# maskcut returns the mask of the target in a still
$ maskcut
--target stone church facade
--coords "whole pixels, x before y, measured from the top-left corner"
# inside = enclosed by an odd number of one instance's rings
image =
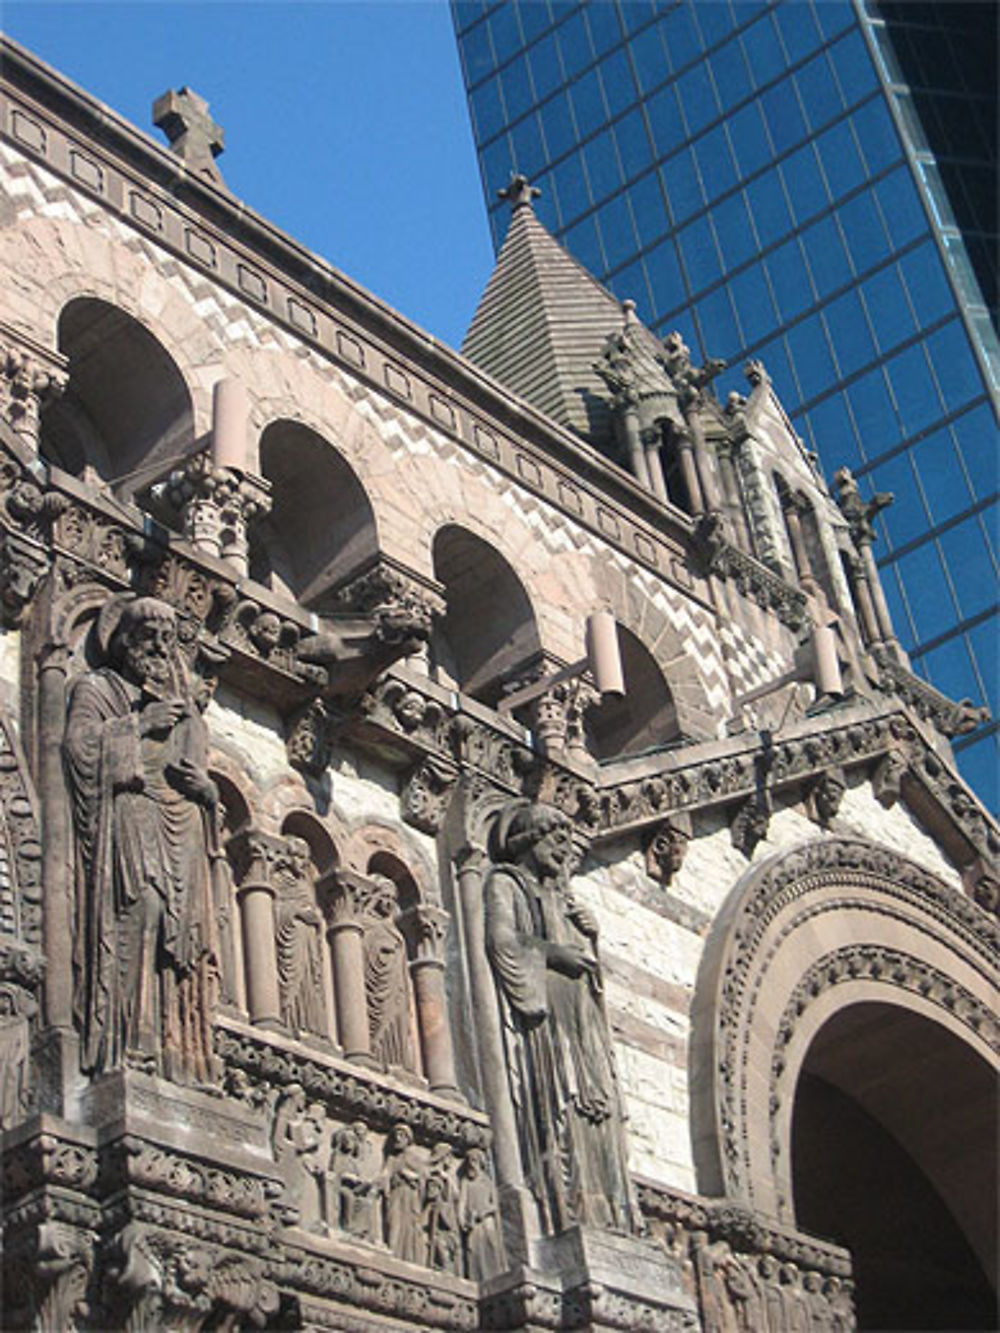
[[[998,829],[955,772],[948,741],[976,719],[913,675],[896,641],[871,548],[884,495],[864,499],[847,471],[831,496],[757,363],[724,404],[677,336],[658,342],[562,253],[533,216],[528,182],[512,182],[510,234],[461,356],[444,348],[231,197],[214,159],[220,142],[202,101],[185,90],[156,104],[165,149],[13,44],[5,42],[0,127],[0,1120],[2,1134],[3,1326],[15,1329],[592,1329],[785,1331],[992,1326],[996,1175]]]

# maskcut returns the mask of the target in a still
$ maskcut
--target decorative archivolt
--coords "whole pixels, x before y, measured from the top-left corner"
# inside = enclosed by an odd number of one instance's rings
[[[1000,1050],[1000,969],[1000,928],[959,890],[889,849],[858,839],[828,839],[776,855],[751,870],[734,889],[710,935],[699,972],[692,1011],[692,1115],[699,1186],[707,1194],[726,1194],[781,1220],[791,1221],[790,1117],[797,1079],[811,1039],[828,1019],[847,1005],[872,1001],[893,1004],[947,1027],[981,1057],[996,1063]]]

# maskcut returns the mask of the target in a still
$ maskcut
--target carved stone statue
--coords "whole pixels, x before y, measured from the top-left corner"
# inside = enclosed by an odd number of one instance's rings
[[[450,1145],[443,1143],[435,1146],[432,1152],[424,1193],[423,1225],[426,1238],[427,1263],[432,1267],[459,1275],[461,1268],[460,1232],[458,1223],[456,1186],[452,1166],[452,1151]]]
[[[325,1110],[321,1103],[309,1104],[304,1089],[299,1084],[291,1084],[277,1105],[272,1138],[274,1157],[284,1176],[288,1202],[296,1212],[299,1225],[313,1229],[321,1224],[325,1197],[323,1184],[327,1152],[325,1144]]]
[[[0,986],[0,1129],[10,1128],[20,1120],[26,1108],[30,1082],[30,1048],[29,1015],[37,1009],[37,1003],[23,988],[5,984]]]
[[[376,1146],[364,1122],[357,1121],[340,1129],[334,1137],[330,1159],[330,1176],[337,1207],[329,1206],[327,1210],[328,1221],[350,1236],[369,1243],[378,1243],[381,1233],[379,1211],[381,1195],[381,1160]]]
[[[309,845],[304,839],[292,836],[285,839],[286,853],[276,877],[278,892],[276,904],[276,934],[281,1014],[282,1021],[293,1032],[325,1035],[327,1028],[323,983],[321,917],[314,900]]]
[[[630,1232],[636,1228],[626,1165],[622,1113],[603,1002],[601,971],[596,950],[597,923],[574,899],[568,880],[577,858],[570,821],[561,811],[545,805],[514,801],[501,812],[493,833],[493,865],[485,884],[485,943],[493,967],[501,1006],[510,1093],[515,1107],[524,1172],[546,1230],[557,1233],[575,1222]]]
[[[70,699],[64,751],[77,843],[77,881],[74,950],[75,1008],[82,1039],[82,1067],[89,1073],[101,1073],[130,1063],[182,1083],[206,1083],[214,1079],[211,1026],[218,971],[210,860],[217,839],[217,790],[207,774],[207,730],[199,705],[207,696],[193,687],[178,653],[174,611],[158,599],[121,597],[106,605],[96,628],[105,665],[77,680]]]
[[[371,877],[376,889],[368,905],[364,932],[365,984],[371,1052],[376,1061],[386,1067],[398,1067],[413,1071],[416,1067],[413,1046],[406,947],[404,938],[393,919],[397,908],[396,887],[391,879],[376,875]]]
[[[500,1271],[502,1262],[497,1204],[493,1183],[488,1173],[485,1154],[481,1148],[471,1148],[459,1170],[457,1217],[462,1240],[464,1275],[475,1280],[482,1280]]]
[[[422,1264],[426,1262],[426,1248],[422,1222],[423,1190],[423,1165],[415,1149],[412,1130],[405,1124],[396,1124],[390,1132],[385,1151],[383,1186],[386,1202],[386,1239],[390,1249],[398,1258],[414,1263]]]

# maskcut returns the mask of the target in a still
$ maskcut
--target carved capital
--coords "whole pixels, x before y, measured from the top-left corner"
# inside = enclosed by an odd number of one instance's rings
[[[230,561],[245,573],[247,568],[248,550],[247,537],[249,526],[267,514],[271,507],[270,484],[264,479],[233,468],[216,466],[207,450],[193,455],[170,473],[164,486],[164,496],[182,518],[185,535],[198,549]]]
[[[332,928],[347,926],[360,928],[373,898],[379,890],[378,884],[367,877],[345,868],[336,867],[322,876],[317,883],[317,895],[322,909]]]
[[[51,559],[47,551],[36,542],[14,533],[0,531],[0,617],[5,625],[12,627],[20,625],[26,611],[30,606],[43,579],[51,567]]]
[[[87,1297],[93,1265],[94,1236],[91,1232],[56,1220],[45,1220],[23,1237],[14,1235],[4,1257],[4,1305],[5,1326],[31,1328],[40,1333],[75,1333],[89,1312]]]
[[[441,908],[426,904],[418,904],[404,913],[400,919],[400,925],[412,938],[415,944],[416,962],[421,963],[434,962],[443,964],[444,947],[449,923],[449,914]]]
[[[4,328],[0,328],[0,415],[9,421],[15,431],[33,451],[37,451],[40,411],[64,390],[68,379],[65,369],[66,359]]]
[[[250,828],[241,830],[226,844],[235,864],[238,890],[243,891],[253,888],[266,888],[276,893],[281,872],[287,867],[289,854],[288,841],[285,837]]]

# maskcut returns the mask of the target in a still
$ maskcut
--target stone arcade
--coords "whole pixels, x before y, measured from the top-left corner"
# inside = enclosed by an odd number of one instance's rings
[[[511,229],[461,357],[440,346],[231,197],[216,161],[223,135],[189,89],[156,104],[170,149],[146,137],[12,43],[5,43],[0,129],[0,1061],[4,1328],[50,1330],[579,1328],[774,1333],[861,1327],[993,1326],[998,829],[955,773],[948,741],[976,718],[913,675],[896,641],[872,550],[884,496],[865,498],[845,471],[832,499],[757,364],[724,404],[677,334],[660,343],[556,246],[534,216],[529,182],[510,185]],[[597,610],[615,617],[625,696],[602,696],[582,668],[585,622]]]

